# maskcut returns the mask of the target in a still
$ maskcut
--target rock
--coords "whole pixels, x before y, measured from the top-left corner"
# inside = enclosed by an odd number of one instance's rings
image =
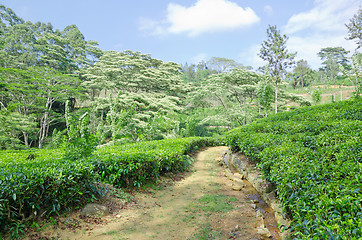
[[[257,233],[262,236],[265,237],[270,238],[271,236],[271,235],[270,231],[266,228],[264,228],[258,227],[257,229]]]
[[[240,191],[241,189],[245,187],[246,186],[242,183],[238,182],[233,182],[232,186],[232,190],[236,191]]]
[[[245,185],[243,181],[244,180],[242,180],[239,178],[233,176],[231,180],[235,181],[233,182],[238,182],[243,185]]]
[[[232,190],[237,191],[242,191],[240,190],[244,187],[237,185],[232,185]]]
[[[231,173],[227,172],[226,171],[225,175],[228,179],[233,180],[233,175]]]
[[[95,204],[91,203],[92,204],[88,204],[82,209],[81,214],[81,215],[86,216],[104,216],[109,215],[109,211],[107,207],[99,204]]]
[[[278,224],[279,229],[282,229],[284,227],[289,225],[289,224],[288,220],[284,219],[282,215],[283,214],[280,214],[276,212],[275,213],[275,219]]]
[[[233,175],[237,178],[241,179],[245,179],[245,178],[242,174],[238,173],[234,173]]]
[[[264,218],[264,215],[260,212],[262,211],[257,210],[256,213],[256,217],[259,217]]]

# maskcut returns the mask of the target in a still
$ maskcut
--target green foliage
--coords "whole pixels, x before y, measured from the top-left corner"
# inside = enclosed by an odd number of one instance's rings
[[[200,147],[214,145],[216,140],[204,138],[188,138],[182,139],[166,140],[99,148],[92,157],[86,158],[82,156],[77,160],[72,154],[67,158],[63,157],[68,155],[61,150],[52,150],[48,149],[32,151],[0,151],[0,206],[0,232],[9,232],[12,222],[24,223],[39,215],[48,215],[57,214],[61,211],[77,206],[98,195],[99,191],[94,181],[101,180],[119,187],[140,186],[144,183],[158,177],[162,174],[169,171],[178,171],[186,169],[192,162],[186,154]]]
[[[76,160],[90,157],[96,147],[97,141],[96,137],[90,133],[89,128],[90,118],[88,112],[84,113],[79,119],[76,119],[70,115],[69,102],[70,101],[66,101],[65,112],[66,123],[67,131],[67,136],[68,137],[64,136],[61,146],[64,153],[64,159]]]
[[[241,151],[257,164],[268,181],[275,185],[277,194],[282,203],[285,214],[292,219],[291,229],[296,239],[357,239],[362,233],[361,208],[362,190],[362,150],[361,146],[362,138],[362,104],[355,101],[344,101],[331,104],[302,108],[292,111],[274,115],[264,119],[231,131],[225,135],[227,143],[233,151]]]
[[[90,163],[83,161],[74,161],[61,158],[63,154],[61,151],[47,150],[43,150],[29,151],[4,151],[0,152],[1,157],[0,168],[0,207],[0,232],[8,231],[9,225],[12,221],[24,223],[41,214],[49,215],[54,214],[71,206],[85,201],[87,196],[93,191],[92,186],[95,176],[93,172],[93,167]]]
[[[232,204],[232,203],[237,201],[237,198],[232,197],[225,195],[219,194],[221,195],[203,195],[198,201],[198,203],[196,207],[198,211],[199,210],[213,212],[227,212],[233,209],[234,208]]]
[[[273,101],[274,97],[274,89],[270,82],[271,81],[264,80],[266,81],[260,81],[257,87],[257,93],[259,104],[263,107],[265,112],[265,116],[267,116],[268,110],[270,110],[272,101]]]
[[[96,171],[98,172],[102,180],[118,187],[135,186],[140,186],[146,181],[157,178],[163,173],[170,171],[178,171],[186,169],[190,163],[189,159],[184,155],[200,147],[214,145],[214,140],[205,138],[182,138],[180,139],[167,139],[163,140],[137,143],[108,147],[104,147],[97,150],[96,156],[92,161]]]
[[[317,75],[316,71],[312,70],[308,64],[309,63],[305,60],[299,60],[296,66],[291,73],[290,71],[286,76],[287,78],[290,82],[294,89],[298,86],[299,86],[303,87],[308,86],[317,79]]]
[[[358,101],[359,101],[359,97],[362,91],[362,53],[358,53],[356,52],[351,58],[351,62],[352,64],[349,69],[345,67],[341,66],[341,70],[343,74],[346,78],[351,80],[351,81],[355,87],[355,91],[354,93],[357,100]]]
[[[350,21],[346,26],[348,30],[348,35],[347,39],[350,40],[355,40],[358,46],[357,49],[361,48],[362,44],[362,7],[360,6],[357,13],[350,19]]]
[[[318,87],[317,89],[313,91],[312,96],[312,98],[315,104],[316,104],[320,103],[321,99],[321,91]]]
[[[285,35],[281,35],[280,31],[278,30],[276,26],[268,26],[267,33],[268,39],[262,43],[262,47],[261,47],[259,55],[263,60],[267,61],[268,72],[272,79],[275,87],[274,91],[275,93],[275,113],[277,113],[278,89],[278,85],[282,80],[283,77],[286,73],[287,68],[294,64],[294,58],[297,53],[289,53],[286,47],[286,43],[289,38]]]

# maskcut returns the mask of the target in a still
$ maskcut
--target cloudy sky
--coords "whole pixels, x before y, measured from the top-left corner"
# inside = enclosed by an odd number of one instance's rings
[[[122,51],[127,49],[151,54],[154,58],[181,63],[197,63],[202,60],[206,61],[213,57],[222,57],[232,59],[245,65],[249,65],[256,68],[265,64],[257,55],[262,42],[266,39],[266,30],[269,25],[275,25],[290,38],[287,43],[289,51],[297,52],[297,58],[306,60],[315,69],[321,65],[317,54],[321,48],[341,46],[353,52],[356,47],[353,41],[346,41],[347,31],[345,26],[357,11],[362,2],[361,0],[215,0],[159,0],[155,1],[147,0],[43,0],[0,0],[0,3],[14,10],[16,14],[25,20],[46,22],[50,22],[55,28],[60,29],[72,24],[76,24],[88,40],[97,40],[101,49]]]

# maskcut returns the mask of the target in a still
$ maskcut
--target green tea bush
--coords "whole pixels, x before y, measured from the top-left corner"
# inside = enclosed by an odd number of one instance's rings
[[[359,239],[362,235],[362,103],[354,101],[346,101],[324,105],[301,108],[293,111],[277,114],[231,131],[225,135],[225,140],[231,149],[242,152],[258,165],[266,179],[276,186],[276,192],[282,204],[284,212],[292,221],[290,228],[295,239]]]
[[[163,173],[171,171],[178,171],[186,169],[190,164],[187,154],[200,147],[215,145],[215,140],[208,138],[182,138],[180,139],[169,139],[154,141],[129,144],[104,148],[99,149],[96,153],[96,157],[93,158],[92,163],[95,167],[95,171],[98,173],[102,180],[118,187],[132,186],[140,186],[146,181],[157,178]]]
[[[91,184],[94,178],[93,167],[90,163],[78,161],[68,161],[57,157],[58,153],[45,157],[42,151],[36,151],[35,154],[40,155],[39,159],[29,159],[21,151],[19,154],[11,153],[6,157],[8,152],[4,151],[0,155],[8,160],[6,161],[1,160],[0,169],[0,232],[6,231],[11,222],[25,222],[34,218],[40,214],[56,214],[70,206],[79,202],[84,202],[87,194],[91,192]],[[15,159],[17,154],[19,159]]]
[[[185,138],[183,139],[171,139],[100,148],[90,155],[74,158],[74,154],[70,155],[65,153],[61,150],[52,150],[0,151],[0,233],[11,231],[13,224],[22,224],[40,215],[52,215],[57,214],[63,210],[77,206],[79,207],[98,193],[95,182],[100,181],[110,183],[117,187],[140,186],[147,181],[155,179],[165,172],[185,170],[193,161],[187,154],[201,147],[214,145],[218,143],[216,140],[207,138]]]

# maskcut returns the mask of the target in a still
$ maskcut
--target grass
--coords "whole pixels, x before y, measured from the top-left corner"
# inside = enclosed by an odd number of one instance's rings
[[[200,230],[189,239],[197,240],[201,240],[216,239],[222,239],[222,235],[223,235],[220,229],[215,229],[211,227],[210,223],[206,223],[200,227]]]
[[[230,203],[236,202],[237,198],[232,197],[224,195],[216,195],[212,194],[214,195],[205,195],[200,198],[198,204],[195,206],[200,210],[208,212],[227,212],[233,209],[234,208],[232,204]]]
[[[115,230],[111,230],[111,231],[101,234],[104,235],[115,235],[121,233],[119,231]]]

